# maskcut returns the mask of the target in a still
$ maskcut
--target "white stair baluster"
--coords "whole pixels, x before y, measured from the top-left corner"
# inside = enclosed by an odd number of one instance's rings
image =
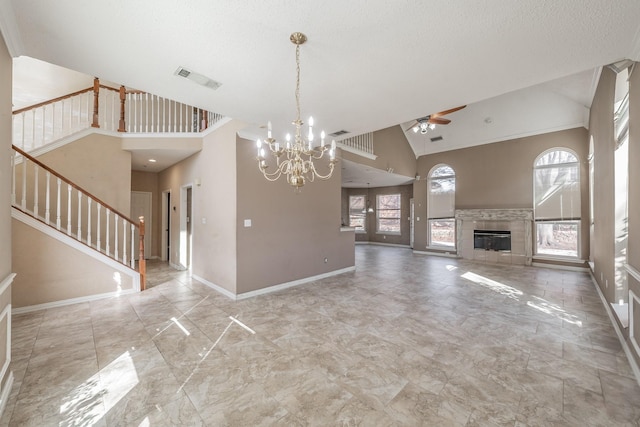
[[[36,132],[35,130],[36,126],[36,117],[35,110],[32,110],[31,112],[32,124],[32,130],[31,135],[32,147],[35,148],[36,148],[36,136],[35,138]]]
[[[34,202],[33,213],[36,218],[38,217],[39,213],[38,187],[38,178],[39,166],[36,164],[34,164]]]
[[[67,217],[67,235],[71,236],[71,202],[72,188],[71,184],[67,184],[67,194],[68,192],[67,199],[67,213],[66,211]]]
[[[49,226],[50,222],[50,172],[46,170],[46,190],[45,217],[45,221]]]
[[[173,132],[176,132],[177,121],[177,102],[172,100],[174,108],[174,113],[172,118],[173,124]]]
[[[131,230],[131,262],[130,264],[132,269],[135,269],[135,251],[134,253],[135,247],[135,227],[133,223],[130,224]]]
[[[118,215],[114,213],[114,259],[118,260],[118,221],[119,217]]]
[[[100,253],[101,249],[101,209],[102,205],[99,203],[97,203],[97,224],[96,228],[97,244],[97,249]]]
[[[21,113],[22,121],[22,144],[20,147],[21,149],[26,151],[25,140],[25,112],[23,112]]]
[[[165,108],[165,98],[162,98],[162,132],[165,132],[165,113],[166,115]]]
[[[109,257],[110,255],[110,232],[109,234],[110,223],[109,218],[110,220],[110,210],[106,208],[105,210],[106,212],[105,225],[106,223],[106,231],[105,235],[106,243],[106,253]]]
[[[127,222],[123,217],[123,239],[122,237],[123,252],[122,263],[126,265],[127,263],[127,238],[126,240],[127,234]]]
[[[77,227],[77,239],[82,242],[81,227],[81,208],[82,194],[79,190],[78,193],[78,206]]]
[[[92,243],[91,230],[91,205],[92,201],[91,197],[87,197],[87,244],[90,248]]]
[[[61,179],[57,177],[57,202],[56,209],[57,207],[56,216],[56,226],[57,230],[61,230]]]
[[[22,169],[22,193],[21,206],[23,211],[27,210],[26,209],[26,188],[27,184],[26,179],[27,175],[26,173],[27,165],[28,161],[26,157],[23,156]]]
[[[12,205],[16,205],[16,178],[15,173],[16,175],[15,169],[16,157],[16,153],[13,149],[11,152],[11,160],[12,174],[11,172],[12,180],[12,184],[11,201]]]
[[[45,127],[46,119],[46,105],[42,107],[42,145],[45,145],[46,141],[45,132],[46,125]]]

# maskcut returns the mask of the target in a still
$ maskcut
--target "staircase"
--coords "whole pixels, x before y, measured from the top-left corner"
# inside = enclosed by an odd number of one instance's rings
[[[130,275],[136,273],[133,290],[145,290],[144,218],[131,218],[40,161],[37,157],[98,129],[103,133],[135,133],[158,134],[175,133],[180,134],[202,132],[224,118],[218,114],[140,91],[128,90],[123,86],[117,89],[102,85],[95,78],[94,86],[13,112],[12,183],[12,216],[19,220],[104,262]]]

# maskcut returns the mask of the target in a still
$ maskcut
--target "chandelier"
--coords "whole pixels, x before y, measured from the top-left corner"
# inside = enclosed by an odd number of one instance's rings
[[[293,142],[290,134],[286,134],[284,146],[272,138],[272,122],[268,122],[266,140],[257,139],[257,159],[259,169],[267,180],[274,181],[285,175],[288,183],[298,189],[304,185],[306,181],[313,182],[315,178],[327,181],[332,175],[336,161],[336,144],[333,140],[329,146],[325,142],[325,132],[321,131],[319,144],[314,143],[313,124],[313,117],[308,118],[308,133],[306,140],[302,135],[302,129],[303,123],[300,118],[300,45],[304,44],[308,38],[298,31],[290,35],[290,41],[296,45],[296,87],[295,91],[297,116],[293,123],[295,130]],[[322,158],[327,151],[329,152],[328,171],[324,176],[317,171],[314,161]],[[275,160],[275,168],[272,172],[268,171],[267,153],[265,147]]]

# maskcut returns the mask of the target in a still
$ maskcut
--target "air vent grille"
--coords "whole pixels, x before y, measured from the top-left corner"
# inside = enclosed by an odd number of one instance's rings
[[[196,83],[214,90],[218,89],[222,84],[201,74],[191,71],[183,67],[179,67],[174,74],[178,76],[183,77]]]
[[[438,136],[430,138],[431,142],[435,142],[443,140],[443,137],[441,136]]]
[[[329,136],[334,137],[336,137],[349,133],[349,131],[344,130],[340,130],[333,133],[329,134]]]

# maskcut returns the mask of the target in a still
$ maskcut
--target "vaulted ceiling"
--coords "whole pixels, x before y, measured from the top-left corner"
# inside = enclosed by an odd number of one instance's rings
[[[291,120],[295,118],[295,48],[288,38],[293,31],[305,32],[309,41],[301,47],[301,98],[303,119],[313,114],[317,128],[329,133],[347,129],[349,136],[397,125],[405,129],[416,118],[460,105],[470,106],[447,117],[453,121],[430,135],[405,133],[417,155],[558,129],[585,125],[599,67],[626,58],[640,61],[640,3],[636,0],[580,0],[544,1],[482,0],[478,1],[386,0],[268,2],[238,1],[113,0],[106,2],[75,0],[8,0],[0,2],[0,29],[13,56],[24,55],[214,111],[247,122],[256,136],[266,132],[261,126],[271,119],[276,138],[291,131]],[[215,91],[174,74],[180,65],[222,83]],[[444,140],[432,143],[429,138],[440,134]]]

